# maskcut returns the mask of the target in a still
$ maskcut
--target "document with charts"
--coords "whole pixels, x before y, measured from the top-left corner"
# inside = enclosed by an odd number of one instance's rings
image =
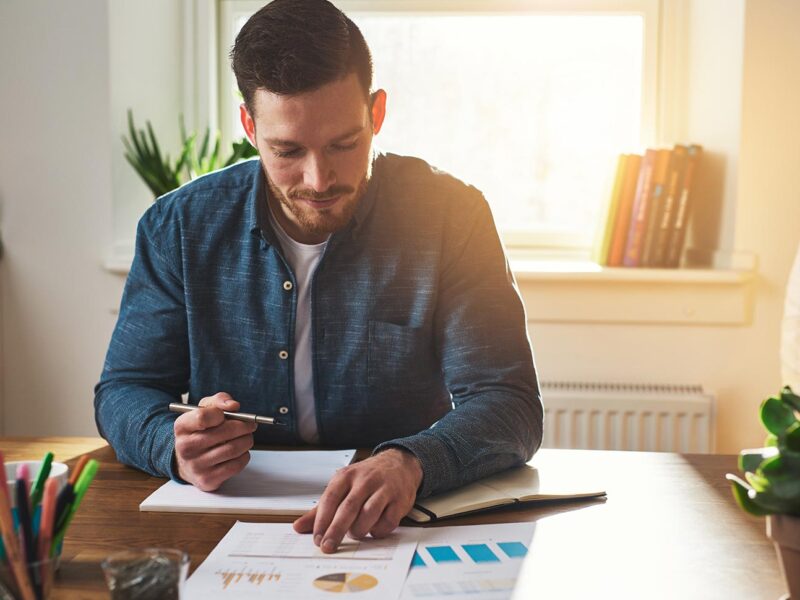
[[[336,554],[324,554],[313,543],[312,536],[295,533],[291,524],[253,523],[237,522],[187,581],[185,598],[196,600],[233,598],[242,599],[256,598],[305,599],[326,598],[330,600],[354,596],[360,600],[395,600],[400,596],[421,529],[401,528],[381,540],[369,538],[359,542],[347,538]]]
[[[420,530],[417,549],[401,596],[402,600],[432,599],[463,600],[503,600],[511,598],[523,560],[529,550],[536,523],[514,523],[506,524],[432,528]]]

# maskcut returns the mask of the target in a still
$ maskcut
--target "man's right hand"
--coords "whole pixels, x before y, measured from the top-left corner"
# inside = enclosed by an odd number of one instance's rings
[[[175,456],[179,477],[204,491],[213,491],[229,478],[243,470],[250,460],[249,451],[254,444],[253,434],[258,425],[224,418],[223,411],[238,411],[240,406],[228,393],[220,392],[213,396],[202,398],[198,404],[201,408],[181,415],[174,421],[175,445]]]

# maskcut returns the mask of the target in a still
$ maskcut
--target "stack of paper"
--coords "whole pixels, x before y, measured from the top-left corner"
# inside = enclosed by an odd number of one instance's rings
[[[336,470],[349,464],[355,455],[355,450],[336,451],[251,451],[251,458],[244,470],[227,481],[216,492],[204,492],[190,485],[184,485],[171,481],[164,484],[140,504],[140,511],[191,512],[212,513],[283,515],[301,515],[314,507]]]

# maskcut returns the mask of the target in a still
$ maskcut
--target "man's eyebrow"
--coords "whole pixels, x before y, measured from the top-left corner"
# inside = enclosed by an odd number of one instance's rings
[[[303,146],[301,144],[292,140],[277,138],[265,138],[266,143],[272,146],[297,147]],[[334,144],[340,142],[357,134],[363,131],[365,125],[359,125],[338,136],[329,142]]]

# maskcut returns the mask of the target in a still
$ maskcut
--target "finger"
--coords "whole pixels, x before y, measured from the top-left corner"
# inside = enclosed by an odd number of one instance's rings
[[[248,434],[235,438],[224,443],[213,447],[201,456],[197,462],[202,466],[209,467],[213,467],[239,457],[250,450],[254,444],[252,434]]]
[[[398,527],[404,514],[400,507],[399,503],[393,502],[388,505],[381,516],[370,530],[370,536],[377,538],[386,537]]]
[[[197,474],[193,483],[195,486],[204,491],[213,491],[217,489],[226,481],[243,470],[250,460],[250,453],[248,452],[240,456],[211,468]]]
[[[322,542],[323,537],[335,515],[341,501],[346,497],[350,490],[350,480],[349,469],[346,468],[339,471],[331,480],[319,500],[313,530],[315,545],[320,546]]]
[[[255,424],[229,420],[224,420],[220,425],[206,430],[187,432],[176,428],[175,447],[177,455],[181,458],[190,460],[198,458],[213,448],[243,436],[251,436],[256,428]]]
[[[195,443],[207,449],[223,444],[245,435],[252,435],[258,425],[254,423],[229,420],[225,420],[219,426],[205,430],[193,432],[187,436]]]
[[[317,507],[316,506],[294,521],[293,525],[294,529],[297,533],[312,533],[317,511]]]
[[[223,410],[234,411],[238,411],[240,407],[240,403],[236,401],[226,392],[220,392],[211,396],[202,398],[198,403],[198,406],[207,407],[212,406]]]
[[[331,553],[335,552],[347,532],[359,516],[362,508],[371,494],[366,492],[367,488],[361,487],[359,488],[353,488],[349,494],[341,502],[331,523],[323,535],[323,539],[321,548],[324,553]]]
[[[174,430],[177,435],[191,433],[195,431],[202,431],[222,424],[225,420],[222,410],[216,407],[208,406],[182,414],[174,421]]]
[[[234,412],[239,410],[240,404],[236,401],[226,392],[220,392],[212,396],[204,397],[197,403],[201,410],[194,410],[188,413],[184,413],[175,421],[174,430],[177,436],[182,433],[207,429],[215,426],[221,423],[225,418],[221,411],[225,410]]]
[[[353,539],[363,539],[373,528],[382,516],[390,500],[385,494],[378,492],[369,497],[362,507],[358,516],[351,526],[348,533]]]

